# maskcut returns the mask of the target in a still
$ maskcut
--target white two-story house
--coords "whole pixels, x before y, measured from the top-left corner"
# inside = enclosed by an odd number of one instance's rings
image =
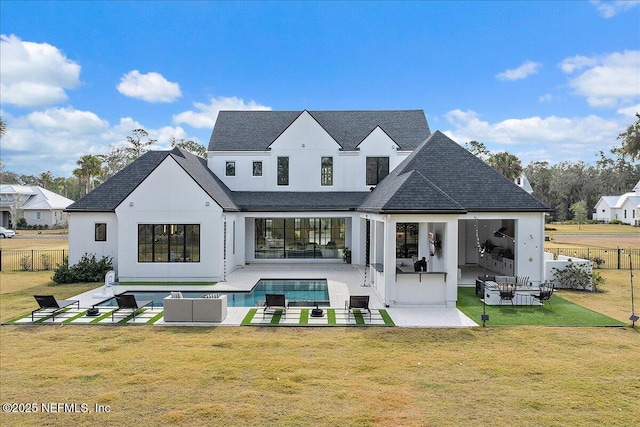
[[[640,180],[631,191],[619,196],[602,196],[597,203],[593,211],[593,219],[605,222],[609,222],[615,220],[631,225],[640,226]]]
[[[526,276],[539,284],[543,275],[543,234],[545,205],[440,132],[431,133],[423,111],[304,111],[223,111],[218,116],[208,148],[208,161],[178,149],[149,152],[67,209],[70,214],[70,264],[76,262],[85,252],[114,257],[120,282],[159,281],[185,282],[222,281],[238,267],[248,264],[324,263],[329,268],[349,255],[352,263],[367,267],[367,281],[386,304],[456,305],[458,267],[475,264],[505,274]],[[425,256],[428,271],[410,275],[414,262]],[[479,250],[493,245],[496,266]]]

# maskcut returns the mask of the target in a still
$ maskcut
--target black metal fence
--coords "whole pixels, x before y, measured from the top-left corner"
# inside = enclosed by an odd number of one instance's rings
[[[603,269],[619,269],[626,270],[630,269],[630,263],[634,263],[632,268],[640,270],[640,249],[621,249],[565,248],[546,248],[545,251],[552,253],[556,256],[561,255],[592,260],[595,267]],[[0,271],[43,271],[55,269],[57,265],[61,264],[68,255],[68,250],[0,250]]]
[[[41,271],[54,270],[58,265],[63,263],[64,259],[68,256],[68,250],[0,250],[0,271]]]
[[[633,262],[633,269],[640,269],[640,249],[625,249],[621,248],[615,249],[572,248],[545,248],[545,252],[553,253],[556,256],[561,255],[591,260],[594,267],[602,269],[617,269],[626,270],[630,269],[630,263]]]

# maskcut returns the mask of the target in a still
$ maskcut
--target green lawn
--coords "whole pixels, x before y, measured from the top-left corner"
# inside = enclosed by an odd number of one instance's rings
[[[490,316],[485,326],[624,326],[624,323],[568,301],[556,295],[552,295],[551,304],[546,303],[544,307],[540,306],[513,306],[509,304],[498,306],[486,306],[486,313]],[[482,324],[483,304],[479,297],[475,295],[475,287],[463,287],[458,289],[458,297],[457,308],[477,323]]]

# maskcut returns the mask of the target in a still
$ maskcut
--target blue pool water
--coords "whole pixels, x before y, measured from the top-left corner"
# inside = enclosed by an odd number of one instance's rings
[[[265,301],[265,293],[284,294],[290,305],[310,307],[317,305],[327,307],[329,306],[329,299],[328,288],[326,279],[265,279],[259,281],[249,292],[219,291],[213,289],[205,291],[181,291],[184,298],[197,298],[209,294],[222,294],[227,295],[227,306],[232,307],[254,307]],[[134,294],[137,300],[146,301],[152,300],[154,307],[162,307],[164,298],[169,295],[170,291],[130,291],[125,294]],[[97,306],[116,306],[115,297],[97,304]]]

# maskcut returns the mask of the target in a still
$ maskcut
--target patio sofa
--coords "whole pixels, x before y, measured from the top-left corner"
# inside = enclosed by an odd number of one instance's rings
[[[528,276],[510,276],[482,275],[477,277],[475,291],[476,295],[483,297],[484,293],[484,287],[486,282],[498,282],[496,283],[515,285],[521,287],[527,286],[531,286]]]
[[[163,304],[164,306],[164,322],[221,322],[227,317],[227,295],[222,295],[211,298],[182,298],[180,293],[173,292],[172,294],[164,298]]]

